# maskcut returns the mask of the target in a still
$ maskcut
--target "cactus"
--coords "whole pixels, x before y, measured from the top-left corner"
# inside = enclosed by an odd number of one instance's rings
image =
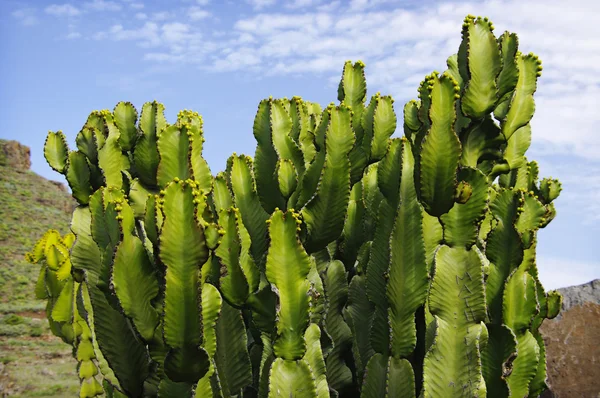
[[[43,152],[52,168],[65,175],[79,206],[73,213],[72,234],[62,238],[51,230],[38,243],[27,257],[42,267],[35,294],[48,300],[48,318],[53,332],[75,347],[82,382],[81,396],[158,396],[361,397],[536,396],[546,389],[545,348],[538,330],[544,319],[557,316],[562,297],[556,292],[544,292],[535,264],[536,233],[553,219],[561,183],[550,178],[538,181],[538,166],[524,157],[530,142],[533,95],[542,66],[536,56],[520,54],[516,35],[506,32],[497,39],[487,18],[466,17],[459,52],[448,59],[446,72],[428,74],[418,88],[419,100],[410,101],[403,107],[403,138],[392,138],[398,122],[391,97],[374,94],[366,105],[365,64],[346,62],[337,94],[339,103],[322,108],[299,97],[261,100],[252,129],[258,145],[254,157],[232,154],[224,171],[213,176],[202,156],[203,122],[197,112],[180,111],[175,124],[167,123],[161,103],[144,103],[140,118],[132,104],[120,102],[113,111],[92,111],[76,140],[78,151],[69,151],[63,133],[50,133]]]

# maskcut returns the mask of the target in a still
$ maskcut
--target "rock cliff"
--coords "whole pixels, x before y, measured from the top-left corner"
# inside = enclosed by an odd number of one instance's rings
[[[564,298],[561,313],[556,319],[546,321],[540,328],[546,344],[547,352],[548,382],[551,388],[541,397],[548,398],[552,397],[563,398],[595,398],[600,397],[600,278],[585,284],[559,289]]]

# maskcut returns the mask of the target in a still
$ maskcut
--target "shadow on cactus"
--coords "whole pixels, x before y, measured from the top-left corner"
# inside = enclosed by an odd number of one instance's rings
[[[542,66],[536,56],[519,53],[516,34],[505,33],[496,38],[489,20],[468,16],[464,21],[461,45],[443,73],[432,72],[418,87],[419,99],[404,105],[403,138],[391,138],[398,124],[391,97],[375,94],[366,104],[365,64],[346,62],[338,92],[339,105],[320,106],[298,98],[262,100],[252,129],[258,145],[254,157],[232,154],[224,171],[213,176],[202,156],[203,122],[197,112],[181,111],[174,125],[166,122],[161,103],[144,103],[140,116],[130,103],[120,102],[113,111],[92,112],[76,139],[77,150],[69,151],[62,132],[48,134],[44,152],[50,166],[65,176],[80,206],[73,213],[72,234],[62,238],[52,230],[41,239],[27,258],[42,265],[35,295],[48,300],[48,316],[53,332],[74,346],[81,380],[81,396],[248,397],[419,397],[537,397],[546,387],[545,351],[539,328],[544,319],[558,315],[561,299],[557,292],[544,293],[535,264],[536,234],[556,215],[553,204],[561,185],[554,179],[538,180],[538,166],[524,157],[531,140],[530,122],[534,109],[533,95]]]

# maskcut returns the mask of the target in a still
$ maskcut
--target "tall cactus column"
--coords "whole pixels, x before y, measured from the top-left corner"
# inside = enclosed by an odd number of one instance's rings
[[[253,128],[257,145],[254,158],[233,153],[224,170],[213,177],[203,156],[203,120],[197,113],[183,110],[172,125],[164,118],[164,107],[156,102],[143,104],[141,115],[128,102],[121,102],[111,111],[93,111],[76,138],[77,150],[70,151],[62,132],[50,133],[43,150],[50,166],[65,176],[79,205],[72,216],[72,234],[62,238],[52,231],[41,239],[27,258],[41,267],[34,294],[46,300],[51,331],[75,348],[82,397],[194,397],[330,397],[536,397],[546,388],[545,349],[538,330],[544,319],[556,316],[560,307],[560,294],[543,290],[535,263],[537,230],[546,226],[556,214],[553,202],[561,191],[559,182],[550,178],[538,181],[538,166],[524,157],[530,143],[535,88],[542,67],[536,55],[519,53],[516,35],[506,32],[497,38],[487,18],[466,17],[459,52],[447,59],[448,70],[429,74],[418,88],[419,100],[404,105],[404,138],[390,138],[398,126],[392,97],[375,93],[366,105],[365,64],[346,61],[337,95],[340,104],[325,107],[300,99],[265,99],[259,104]]]

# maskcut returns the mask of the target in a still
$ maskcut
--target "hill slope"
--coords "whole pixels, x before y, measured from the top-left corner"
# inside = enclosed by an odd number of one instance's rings
[[[0,140],[0,396],[15,396],[72,397],[77,395],[79,385],[76,370],[76,363],[71,356],[71,348],[51,334],[43,311],[45,304],[43,300],[37,300],[34,295],[34,287],[40,268],[25,262],[24,255],[49,228],[57,229],[63,234],[69,231],[71,215],[75,203],[63,185],[50,181],[30,171],[29,149],[14,141]]]
[[[24,255],[41,236],[50,228],[57,229],[63,234],[69,231],[71,214],[75,204],[71,197],[62,184],[49,181],[29,170],[28,148],[21,146],[15,142],[0,140],[0,293],[0,311],[6,311],[17,305],[39,307],[43,304],[33,297],[33,290],[39,269],[29,264],[24,259]]]

